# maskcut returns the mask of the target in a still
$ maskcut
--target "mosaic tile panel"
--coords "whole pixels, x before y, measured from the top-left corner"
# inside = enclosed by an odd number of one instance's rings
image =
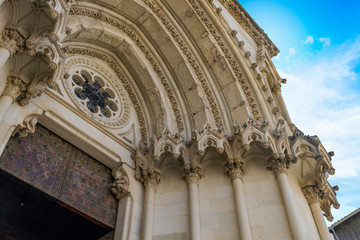
[[[114,228],[117,210],[117,201],[110,191],[110,186],[113,180],[111,174],[111,170],[105,166],[40,125],[37,125],[35,133],[24,138],[18,138],[14,137],[10,139],[0,159],[0,168],[18,178],[43,191],[55,198],[110,227]]]

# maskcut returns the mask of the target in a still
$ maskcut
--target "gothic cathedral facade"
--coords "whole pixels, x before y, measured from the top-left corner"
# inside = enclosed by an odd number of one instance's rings
[[[0,215],[0,235],[9,239],[33,239],[17,237],[16,233],[37,235],[31,231],[37,227],[20,227],[32,222],[28,220],[15,227],[26,217],[19,218],[13,223],[3,216],[21,214],[36,192],[104,229],[100,235],[75,235],[93,229],[82,230],[80,224],[72,234],[77,238],[65,237],[61,239],[170,240],[249,240],[264,239],[327,240],[332,238],[327,228],[324,216],[332,221],[331,207],[339,208],[336,196],[337,187],[332,187],[326,179],[335,172],[331,162],[332,152],[327,152],[318,137],[305,135],[292,122],[282,98],[281,87],[287,80],[280,77],[271,60],[280,51],[236,0],[0,0],[0,156],[0,174],[33,190],[21,193],[21,212],[9,199],[18,187],[5,189],[7,179],[0,188],[2,192]],[[62,225],[63,229],[57,235],[65,234],[72,227],[56,214],[44,217],[59,223],[46,225],[43,229]],[[34,237],[34,239],[57,239],[55,235],[51,238]],[[34,213],[30,212],[26,216],[33,217]]]

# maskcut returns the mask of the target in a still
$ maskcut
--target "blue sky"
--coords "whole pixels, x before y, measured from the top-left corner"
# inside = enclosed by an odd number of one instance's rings
[[[360,207],[360,1],[348,0],[337,1],[321,0],[312,1],[306,0],[301,1],[277,0],[270,1],[258,0],[252,0],[244,1],[240,0],[241,4],[264,30],[280,50],[280,54],[272,60],[282,77],[288,79],[287,83],[283,85],[282,92],[293,122],[307,135],[318,135],[327,150],[336,152],[332,162],[336,170],[335,175],[329,178],[330,184],[339,186],[338,199],[341,205],[339,210],[333,209],[334,220],[331,224]]]

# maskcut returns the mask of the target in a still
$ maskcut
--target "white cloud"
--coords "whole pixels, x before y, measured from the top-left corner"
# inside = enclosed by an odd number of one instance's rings
[[[297,53],[296,52],[294,48],[290,48],[289,51],[289,53],[287,53],[291,56],[293,56]]]
[[[330,182],[335,185],[339,185],[338,199],[341,205],[340,210],[333,210],[335,221],[357,208],[360,200],[360,159],[360,91],[359,87],[360,83],[360,74],[356,72],[356,67],[360,65],[360,36],[356,41],[339,46],[333,46],[333,48],[323,48],[320,54],[315,54],[311,59],[295,59],[288,64],[288,69],[284,71],[279,70],[280,77],[284,77],[288,80],[282,91],[292,120],[305,134],[312,135],[318,135],[323,144],[327,150],[336,152],[332,162],[336,170],[335,175],[329,178]]]
[[[327,47],[330,46],[331,42],[330,38],[325,38],[327,37],[323,38],[319,38],[318,40],[322,43],[323,43],[323,47]]]
[[[301,42],[307,45],[308,44],[310,44],[310,45],[314,43],[314,40],[313,36],[307,36],[306,40],[304,40]]]

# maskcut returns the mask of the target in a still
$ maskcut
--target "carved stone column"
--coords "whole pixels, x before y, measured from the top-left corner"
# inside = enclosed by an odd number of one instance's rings
[[[0,99],[0,122],[1,122],[8,111],[11,105],[26,89],[26,84],[19,78],[10,76],[7,80],[6,86]]]
[[[161,177],[159,173],[151,169],[142,172],[142,178],[139,180],[144,183],[145,188],[145,192],[143,208],[142,227],[142,239],[145,240],[152,240],[153,238],[154,218],[155,196],[155,192],[156,188],[160,182]]]
[[[330,234],[323,216],[320,205],[319,200],[327,196],[326,195],[326,194],[319,189],[318,187],[314,186],[307,186],[303,188],[303,192],[310,206],[314,219],[320,235],[322,240],[323,239],[330,239]]]
[[[200,166],[196,163],[192,163],[190,164],[186,164],[184,168],[185,179],[188,185],[189,195],[189,205],[190,227],[190,240],[201,240],[200,216],[199,205],[199,204],[198,181],[202,178],[203,174],[203,172]]]
[[[270,168],[274,173],[277,179],[280,191],[285,208],[293,237],[296,240],[305,240],[304,231],[302,227],[297,209],[290,186],[286,171],[289,168],[290,162],[284,155],[273,154],[275,155],[269,159],[267,163],[268,168]]]
[[[233,188],[235,205],[240,237],[241,240],[252,240],[250,225],[249,224],[249,220],[246,203],[244,190],[242,180],[244,173],[244,162],[239,159],[230,159],[225,166],[225,172],[230,178],[232,182],[232,186]]]
[[[129,196],[129,180],[125,172],[122,168],[122,164],[118,168],[113,171],[113,176],[115,180],[111,187],[111,191],[119,201],[118,204],[118,209],[115,228],[114,240],[118,240],[127,239],[130,222],[131,200]]]
[[[24,50],[25,44],[25,40],[22,36],[17,30],[9,29],[5,29],[2,33],[0,41],[0,70],[2,69],[6,62],[9,58],[11,56],[17,52],[21,52]]]

